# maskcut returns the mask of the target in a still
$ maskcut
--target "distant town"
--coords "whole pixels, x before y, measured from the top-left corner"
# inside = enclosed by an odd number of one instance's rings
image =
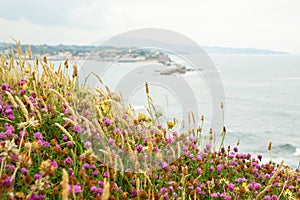
[[[160,51],[154,50],[141,49],[131,48],[120,48],[108,46],[103,46],[99,47],[91,46],[65,45],[49,46],[51,45],[30,45],[30,47],[27,45],[21,45],[21,49],[23,53],[31,51],[33,59],[37,58],[41,58],[46,55],[49,60],[63,60],[67,58],[77,60],[85,60],[87,59],[101,61],[127,62],[141,62],[145,61],[150,62],[159,62],[165,65],[169,65],[171,61],[168,55]],[[0,43],[0,51],[9,54],[10,54],[13,50],[15,54],[17,51],[17,46],[14,44],[8,44]]]
[[[33,58],[40,58],[46,55],[48,59],[55,60],[63,60],[67,58],[72,59],[91,59],[103,61],[133,62],[142,61],[154,61],[161,62],[167,64],[171,61],[168,55],[160,51],[151,50],[145,49],[137,49],[133,47],[120,47],[104,46],[82,45],[51,45],[44,44],[40,45],[30,45],[30,51],[32,52]],[[286,52],[282,52],[269,50],[249,48],[239,48],[217,47],[212,47],[202,46],[202,49],[209,54],[286,54]],[[0,43],[0,52],[4,52],[10,54],[12,50],[17,53],[17,45],[14,43]],[[29,49],[28,45],[21,45],[21,50],[26,53]],[[194,50],[192,46],[188,51],[190,52]],[[179,45],[176,49],[180,49]]]
[[[160,75],[183,74],[189,71],[193,71],[193,69],[189,69],[185,66],[179,64],[171,60],[168,54],[161,51],[155,50],[141,49],[133,48],[120,48],[108,46],[102,46],[98,47],[90,46],[63,45],[54,46],[43,45],[21,45],[21,51],[27,55],[27,59],[29,59],[29,51],[32,55],[32,59],[41,59],[45,56],[47,56],[47,60],[51,60],[53,61],[57,60],[61,61],[66,59],[81,60],[91,60],[109,62],[152,62],[159,63],[165,66],[170,66],[166,69],[159,70]],[[17,45],[13,44],[6,44],[0,43],[0,52],[4,52],[4,53],[9,55],[13,53],[17,54],[18,49]]]
[[[101,46],[92,46],[66,45],[62,45],[62,44],[54,46],[43,44],[45,45],[21,45],[21,51],[27,55],[27,59],[41,59],[46,55],[48,60],[57,60],[61,61],[66,59],[79,60],[91,60],[109,62],[152,62],[159,63],[165,66],[170,66],[166,69],[162,69],[160,72],[161,75],[183,74],[189,71],[193,71],[195,70],[186,66],[179,64],[173,61],[168,54],[158,50],[140,49],[132,47],[123,47]],[[279,52],[267,50],[246,48],[234,48],[212,47],[206,47],[202,47],[205,51],[209,53],[234,54],[287,54],[284,52]],[[0,52],[4,52],[6,55],[11,55],[13,51],[15,55],[18,51],[18,48],[16,44],[8,43],[0,43]],[[194,47],[190,47],[188,51],[192,52]],[[32,57],[30,58],[28,52],[31,52]],[[176,47],[179,49],[181,47]]]

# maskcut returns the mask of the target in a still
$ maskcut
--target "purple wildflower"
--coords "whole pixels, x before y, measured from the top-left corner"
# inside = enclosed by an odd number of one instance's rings
[[[232,192],[232,190],[233,192],[235,187],[234,184],[230,183],[229,182],[228,187],[227,189]]]
[[[136,151],[140,153],[143,149],[143,146],[142,145],[138,145],[135,149]]]
[[[238,148],[236,147],[233,148],[234,152],[238,152]]]
[[[258,183],[254,183],[253,186],[255,190],[260,190],[261,185]]]
[[[159,148],[155,146],[153,149],[154,152],[159,152],[161,150]]]
[[[129,173],[131,170],[132,169],[129,168],[125,169],[125,173]]]
[[[166,171],[170,170],[169,169],[169,166],[168,165],[164,160],[161,164],[162,169]]]
[[[26,92],[26,90],[25,89],[21,89],[19,92],[20,96],[23,96]]]
[[[218,165],[217,166],[217,171],[220,172],[222,171],[223,167],[224,166],[220,164]]]
[[[202,156],[201,155],[197,155],[196,159],[197,161],[201,161],[202,160]]]
[[[97,188],[97,194],[100,196],[102,193],[103,189],[101,188]]]
[[[89,169],[90,168],[90,164],[86,163],[84,163],[82,168],[85,169]]]
[[[8,177],[2,181],[2,186],[7,188],[8,187],[14,182],[13,178],[9,176],[10,177]]]
[[[72,168],[69,168],[69,173],[72,178],[74,176],[74,172]]]
[[[206,149],[204,150],[209,151],[210,151],[211,147],[210,144],[206,144]]]
[[[109,173],[108,172],[104,172],[103,176],[104,178],[108,178],[109,177]]]
[[[29,134],[25,131],[21,130],[19,133],[20,137],[22,137],[22,135],[24,139],[26,139],[28,135]],[[25,136],[23,136],[23,135],[24,135]]]
[[[73,142],[71,141],[67,141],[66,145],[68,146],[66,147],[72,147],[73,146]]]
[[[32,92],[31,95],[33,98],[36,98],[36,93],[34,92]]]
[[[27,81],[23,78],[21,78],[19,82],[20,85],[24,85],[26,82]]]
[[[43,140],[43,137],[41,133],[39,132],[35,132],[34,134],[34,138],[38,140]]]
[[[77,133],[81,132],[80,131],[80,126],[76,125],[73,127],[73,131]]]
[[[99,187],[103,188],[104,186],[104,182],[102,181],[98,181],[98,183]]]
[[[75,194],[81,193],[82,191],[81,185],[79,183],[73,186],[71,185],[69,185],[69,189],[70,193],[73,193],[73,190]]]
[[[260,154],[256,156],[258,157],[257,158],[261,161],[262,157],[262,155]]]
[[[109,118],[105,118],[105,120],[104,121],[106,126],[110,126],[111,124],[111,122]]]
[[[234,181],[238,183],[247,182],[247,179],[243,178],[238,178]]]
[[[84,144],[84,147],[87,149],[91,147],[91,142],[90,141],[86,141]]]
[[[202,190],[201,187],[197,187],[196,190],[197,193],[200,194],[201,194]]]
[[[167,140],[168,143],[172,143],[174,140],[174,138],[172,137],[168,137]]]
[[[133,197],[137,196],[137,191],[136,190],[132,190],[132,195]]]
[[[128,120],[128,115],[126,114],[124,114],[123,113],[122,118],[126,120],[127,118]]]
[[[52,161],[51,164],[54,168],[58,168],[58,165],[56,161]]]
[[[277,195],[272,195],[271,198],[273,200],[278,200],[278,199]]]
[[[33,104],[34,102],[35,101],[33,96],[29,96],[29,99]]]
[[[96,169],[92,174],[93,177],[96,177],[99,173],[98,169],[97,171]]]
[[[13,116],[15,115],[11,114],[7,116],[8,119],[12,121],[16,118]]]
[[[41,194],[32,194],[29,199],[30,200],[44,200],[44,196]]]
[[[97,191],[97,187],[95,186],[93,186],[90,188],[91,192],[96,192]]]
[[[216,198],[220,195],[217,193],[212,193],[211,196],[212,198]]]
[[[203,173],[202,168],[198,167],[196,171],[197,171],[197,175],[198,173],[199,175]]]
[[[64,114],[69,114],[70,112],[70,110],[66,108],[65,110],[64,108]]]
[[[45,141],[43,141],[43,146],[47,148],[51,146],[50,145],[49,142]]]
[[[271,200],[271,197],[268,195],[264,197],[264,200]]]
[[[115,146],[115,143],[113,139],[111,137],[110,139],[109,137],[108,142],[110,145]]]
[[[10,164],[6,164],[8,165],[5,165],[5,168],[9,170],[10,172],[14,172],[15,168],[15,166]]]
[[[194,188],[194,186],[192,185],[187,187],[189,188],[187,189],[193,190]]]
[[[39,174],[35,174],[34,177],[34,179],[40,179],[41,175]]]
[[[68,156],[65,160],[65,164],[68,165],[72,164],[73,162],[71,158],[69,157]]]

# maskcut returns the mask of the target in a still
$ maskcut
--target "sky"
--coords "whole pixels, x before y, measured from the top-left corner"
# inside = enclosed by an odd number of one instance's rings
[[[69,0],[11,0],[7,1],[1,0],[0,22],[1,26],[0,37],[0,42],[12,42],[11,37],[19,40],[23,43],[38,44],[77,44],[81,45],[94,43],[124,32],[142,28],[158,28],[171,30],[183,34],[196,42],[200,45],[243,48],[256,48],[283,51],[291,53],[300,53],[300,0],[184,0]]]

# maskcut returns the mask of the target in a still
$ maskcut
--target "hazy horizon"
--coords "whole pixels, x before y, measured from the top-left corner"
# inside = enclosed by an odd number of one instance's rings
[[[183,34],[197,42],[200,46],[267,49],[268,50],[294,53],[300,53],[300,42],[298,38],[300,34],[300,14],[298,10],[300,2],[296,0],[267,0],[263,1],[253,0],[240,1],[236,0],[220,1],[193,0],[187,1],[173,1],[167,0],[162,2],[157,0],[145,1],[130,0],[125,2],[114,0],[110,1],[106,0],[99,1],[93,0],[72,0],[61,1],[57,0],[45,1],[30,0],[24,1],[13,0],[2,2],[2,10],[0,14],[1,33],[0,34],[0,42],[12,42],[10,36],[26,44],[48,44],[52,45],[67,44],[90,45],[97,41],[106,39],[118,34],[128,31],[141,28],[157,28],[168,29]]]

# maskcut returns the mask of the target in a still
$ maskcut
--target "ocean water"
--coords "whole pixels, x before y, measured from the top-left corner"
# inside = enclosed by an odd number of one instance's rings
[[[227,129],[227,134],[225,140],[225,145],[235,146],[238,140],[240,141],[239,152],[249,152],[255,155],[262,153],[265,161],[269,161],[271,157],[268,151],[268,143],[272,141],[272,160],[276,162],[283,160],[289,165],[294,168],[298,167],[300,156],[295,154],[300,145],[300,55],[209,55],[219,73],[223,83],[225,94],[225,125]],[[195,103],[192,98],[182,98],[180,97],[191,95],[182,84],[182,78],[187,81],[197,99],[197,106],[196,119],[199,123],[199,116],[204,115],[205,119],[204,129],[207,133],[210,127],[210,121],[212,117],[211,93],[204,80],[199,73],[193,72],[189,72],[184,75],[161,76],[158,71],[165,67],[164,66],[150,63],[116,63],[112,64],[103,62],[89,61],[80,61],[81,72],[86,73],[90,71],[96,72],[109,87],[118,93],[118,89],[125,90],[125,96],[128,101],[139,110],[143,110],[143,108],[147,103],[144,86],[144,82],[154,82],[150,86],[150,92],[154,101],[170,121],[174,116],[178,119],[187,119],[187,113],[182,113],[183,108],[194,108]],[[91,83],[95,84],[98,80],[94,79]],[[163,84],[154,84],[156,82]]]
[[[267,149],[269,141],[272,141],[272,156],[273,160],[278,162],[283,160],[292,167],[298,167],[300,157],[294,154],[297,148],[300,148],[300,55],[231,55],[223,56],[219,55],[217,56],[210,56],[219,70],[224,85],[226,98],[225,123],[228,129],[226,141],[233,144],[237,140],[241,140],[240,150],[257,154],[262,152],[266,160],[271,159]]]

